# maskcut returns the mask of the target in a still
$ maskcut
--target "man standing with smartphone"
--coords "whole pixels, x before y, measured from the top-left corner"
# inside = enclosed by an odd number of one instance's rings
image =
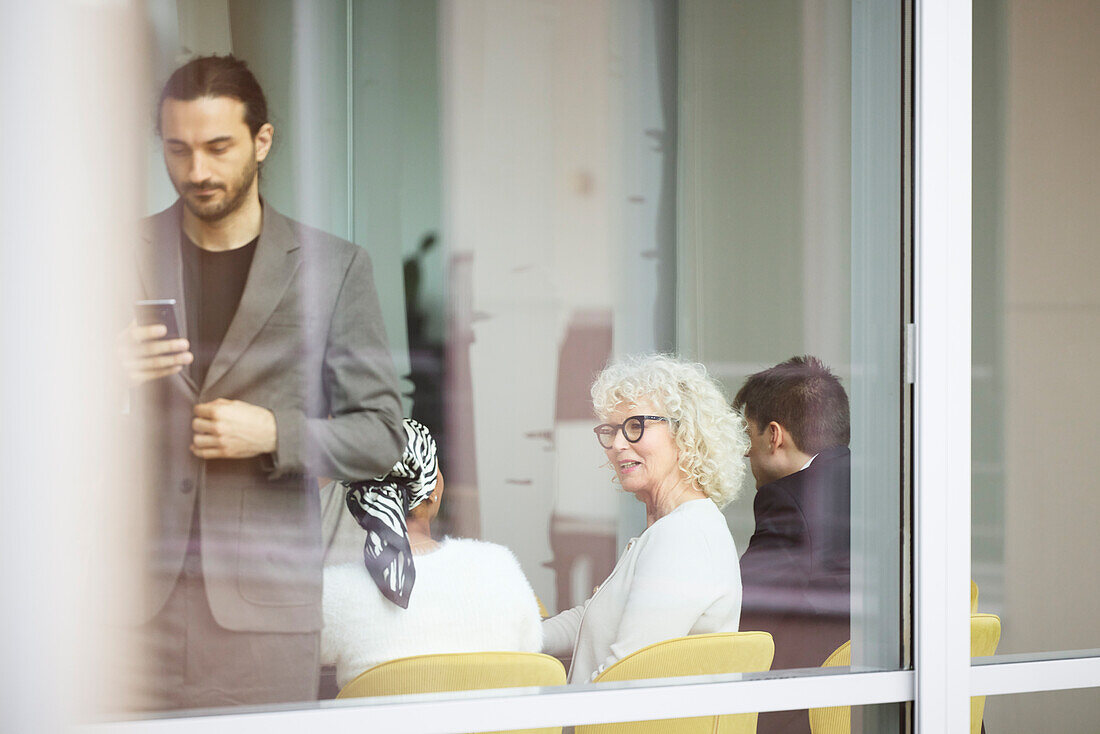
[[[385,474],[399,457],[404,443],[396,375],[388,348],[367,254],[361,248],[283,217],[259,196],[259,167],[270,151],[274,134],[261,87],[243,62],[230,56],[196,58],[173,73],[161,93],[157,117],[167,170],[180,197],[172,207],[146,220],[136,256],[140,299],[175,299],[179,336],[170,339],[165,324],[133,325],[122,336],[124,364],[131,381],[131,422],[140,434],[151,501],[142,632],[155,707],[176,708],[307,700],[316,697],[318,631],[321,624],[322,549],[317,476],[359,480]]]

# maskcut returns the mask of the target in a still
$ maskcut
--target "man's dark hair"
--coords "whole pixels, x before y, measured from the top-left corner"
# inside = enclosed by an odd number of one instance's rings
[[[156,118],[157,134],[161,135],[161,116],[164,103],[168,98],[184,101],[189,101],[205,97],[229,97],[242,102],[245,108],[244,118],[253,138],[268,120],[267,102],[261,87],[245,62],[231,55],[221,56],[214,55],[195,58],[176,70],[164,85],[157,105]]]
[[[761,430],[774,420],[788,431],[799,449],[809,454],[815,454],[826,449],[848,445],[850,438],[850,422],[848,397],[838,378],[817,358],[807,355],[794,358],[750,376],[738,392],[733,402],[734,409],[739,410]]]

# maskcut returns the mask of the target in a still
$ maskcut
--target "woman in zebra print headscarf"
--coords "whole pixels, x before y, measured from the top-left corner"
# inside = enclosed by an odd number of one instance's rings
[[[403,456],[390,473],[375,480],[346,484],[346,506],[366,532],[363,563],[355,560],[325,567],[322,604],[323,618],[320,652],[322,663],[336,665],[337,683],[342,687],[364,671],[386,660],[423,654],[509,650],[538,652],[542,639],[538,603],[517,559],[508,548],[480,540],[445,537],[438,542],[432,537],[431,522],[438,515],[444,489],[443,477],[437,466],[435,443],[425,426],[409,419],[403,423],[408,440]]]
[[[427,429],[415,420],[405,419],[404,424],[407,440],[403,455],[387,475],[375,479],[345,484],[347,507],[365,532],[364,561],[367,569],[383,595],[401,608],[407,608],[415,580],[414,555],[432,550],[439,545],[431,538],[430,522],[439,511],[437,487],[441,486],[436,453],[436,443]]]

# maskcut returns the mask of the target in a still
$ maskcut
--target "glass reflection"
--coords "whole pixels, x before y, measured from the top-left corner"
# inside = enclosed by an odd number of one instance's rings
[[[271,106],[255,128],[248,103],[235,93],[171,94],[157,109],[170,123],[149,171],[148,209],[171,208],[153,225],[159,255],[149,259],[145,298],[175,298],[179,343],[147,330],[133,340],[166,371],[135,388],[132,410],[144,433],[149,488],[169,487],[154,509],[149,614],[177,610],[143,636],[163,699],[145,705],[178,707],[330,697],[376,662],[415,654],[476,649],[534,651],[531,634],[502,635],[510,627],[528,628],[538,605],[551,620],[604,598],[623,564],[635,566],[641,541],[688,509],[710,507],[686,540],[713,539],[706,552],[661,554],[663,580],[644,604],[619,610],[644,632],[575,645],[588,624],[577,624],[548,646],[587,681],[645,646],[692,633],[770,633],[776,653],[744,670],[818,666],[849,638],[858,663],[889,667],[898,651],[899,521],[879,522],[881,510],[900,515],[898,384],[892,377],[899,294],[879,283],[896,283],[898,266],[848,221],[890,230],[897,204],[852,199],[853,147],[879,133],[893,145],[899,136],[892,118],[856,134],[847,110],[855,95],[852,43],[861,21],[845,3],[810,9],[742,3],[351,3],[230,0],[222,13],[185,0],[151,10],[156,77],[167,79],[182,56],[231,53],[247,62]],[[654,468],[675,479],[686,453],[676,400],[633,395],[631,412],[674,419],[648,423],[633,444],[619,432],[606,453],[591,435],[595,423],[625,421],[616,404],[593,410],[589,393],[597,373],[625,357],[661,351],[703,363],[716,384],[750,418],[747,434],[726,397],[713,412],[732,426],[691,461],[722,463],[724,478],[691,486],[690,501],[668,509],[664,480],[634,485]],[[414,418],[437,442],[447,499],[401,490],[384,512],[364,496],[402,464],[401,414]],[[780,413],[750,385],[792,365],[767,366],[809,350],[834,399]],[[462,617],[417,607],[441,577],[453,584],[480,567],[463,587],[485,589]],[[497,548],[497,562],[456,561],[451,571],[431,571],[452,549],[481,547]],[[252,672],[276,667],[296,680],[268,696]],[[274,227],[301,244],[285,248],[288,276],[268,256]],[[252,634],[277,636],[268,658],[232,647]],[[237,133],[207,132],[211,105],[229,108]],[[811,438],[817,422],[843,423],[843,437]],[[882,567],[856,566],[866,547],[884,549]],[[402,614],[444,619],[439,636]],[[230,426],[246,425],[253,441],[242,448]],[[793,505],[768,505],[797,484]],[[617,486],[605,464],[617,452],[634,453],[614,463]],[[853,586],[863,618],[849,620]],[[184,638],[204,641],[208,653],[177,643]],[[323,625],[322,669],[312,657]],[[900,152],[875,175],[892,177]],[[858,308],[879,319],[854,326]],[[779,521],[793,513],[805,517],[800,528]],[[384,517],[391,537],[365,521]],[[752,468],[758,491],[739,486]],[[850,460],[847,394],[853,394]],[[171,655],[194,662],[183,674]],[[894,74],[883,94],[899,95]]]

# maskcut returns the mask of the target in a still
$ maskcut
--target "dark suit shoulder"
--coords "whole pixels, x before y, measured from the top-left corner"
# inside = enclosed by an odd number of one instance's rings
[[[813,506],[822,499],[822,495],[830,496],[837,495],[847,496],[850,485],[850,454],[846,446],[835,449],[829,449],[819,453],[809,467],[777,480],[761,488],[758,495],[774,498],[772,502],[783,503],[787,502],[795,504],[804,513],[813,514]]]
[[[808,468],[779,479],[760,488],[754,501],[755,529],[742,560],[743,574],[746,566],[754,570],[759,565],[767,566],[778,563],[803,567],[808,574],[823,555],[830,559],[841,551],[838,546],[847,544],[850,471],[850,456],[846,448],[822,451]]]
[[[756,524],[753,540],[760,536],[782,537],[792,542],[798,541],[803,535],[807,521],[799,497],[787,487],[774,483],[760,489],[754,501],[754,513]]]

